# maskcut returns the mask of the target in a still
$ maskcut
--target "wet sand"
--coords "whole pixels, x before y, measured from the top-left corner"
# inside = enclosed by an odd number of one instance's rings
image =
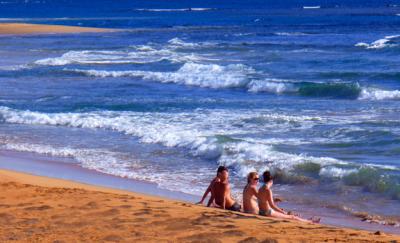
[[[75,242],[79,241],[92,242],[204,242],[316,242],[328,241],[379,242],[400,241],[400,236],[391,235],[379,232],[371,232],[314,224],[307,224],[230,212],[152,196],[94,186],[63,180],[37,176],[0,169],[0,242]]]
[[[0,23],[0,35],[28,34],[40,34],[63,33],[79,33],[102,32],[108,32],[115,31],[117,30],[111,29],[96,28],[82,27],[73,26],[53,25],[36,24],[16,23]]]

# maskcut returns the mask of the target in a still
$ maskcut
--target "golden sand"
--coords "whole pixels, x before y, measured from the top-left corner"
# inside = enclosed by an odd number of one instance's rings
[[[0,23],[0,34],[35,34],[58,33],[73,33],[96,32],[106,32],[117,31],[113,29],[94,28],[82,27],[73,26],[55,25],[34,24],[16,23]]]
[[[0,170],[0,242],[178,242],[322,242],[326,241],[345,242],[400,242],[400,236],[328,226],[317,224],[307,224],[285,220],[281,220],[226,211],[135,193],[98,187],[62,180],[36,176],[15,172]]]

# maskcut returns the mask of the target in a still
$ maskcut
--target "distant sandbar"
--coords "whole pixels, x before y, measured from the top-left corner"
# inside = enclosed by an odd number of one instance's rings
[[[116,31],[118,30],[112,29],[99,28],[83,27],[72,26],[56,25],[32,24],[20,23],[0,23],[0,35],[29,34],[41,34],[64,33],[88,33],[105,32],[109,32]]]

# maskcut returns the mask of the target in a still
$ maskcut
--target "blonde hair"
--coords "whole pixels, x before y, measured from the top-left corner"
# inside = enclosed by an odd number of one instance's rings
[[[259,174],[256,172],[250,172],[247,177],[247,182],[250,183],[251,182],[251,178],[252,179],[257,175]]]

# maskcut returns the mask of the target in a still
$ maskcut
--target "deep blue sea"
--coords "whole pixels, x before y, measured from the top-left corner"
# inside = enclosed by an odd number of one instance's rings
[[[204,191],[219,165],[228,165],[235,196],[239,198],[248,172],[270,170],[276,175],[275,188],[277,194],[301,207],[334,209],[342,213],[364,212],[400,218],[400,1],[323,1],[90,1],[2,0],[0,4],[0,22],[21,22],[115,28],[124,30],[114,33],[8,36],[0,36],[0,149],[33,153],[66,158],[82,167],[113,175],[156,183],[162,188],[198,195]]]

